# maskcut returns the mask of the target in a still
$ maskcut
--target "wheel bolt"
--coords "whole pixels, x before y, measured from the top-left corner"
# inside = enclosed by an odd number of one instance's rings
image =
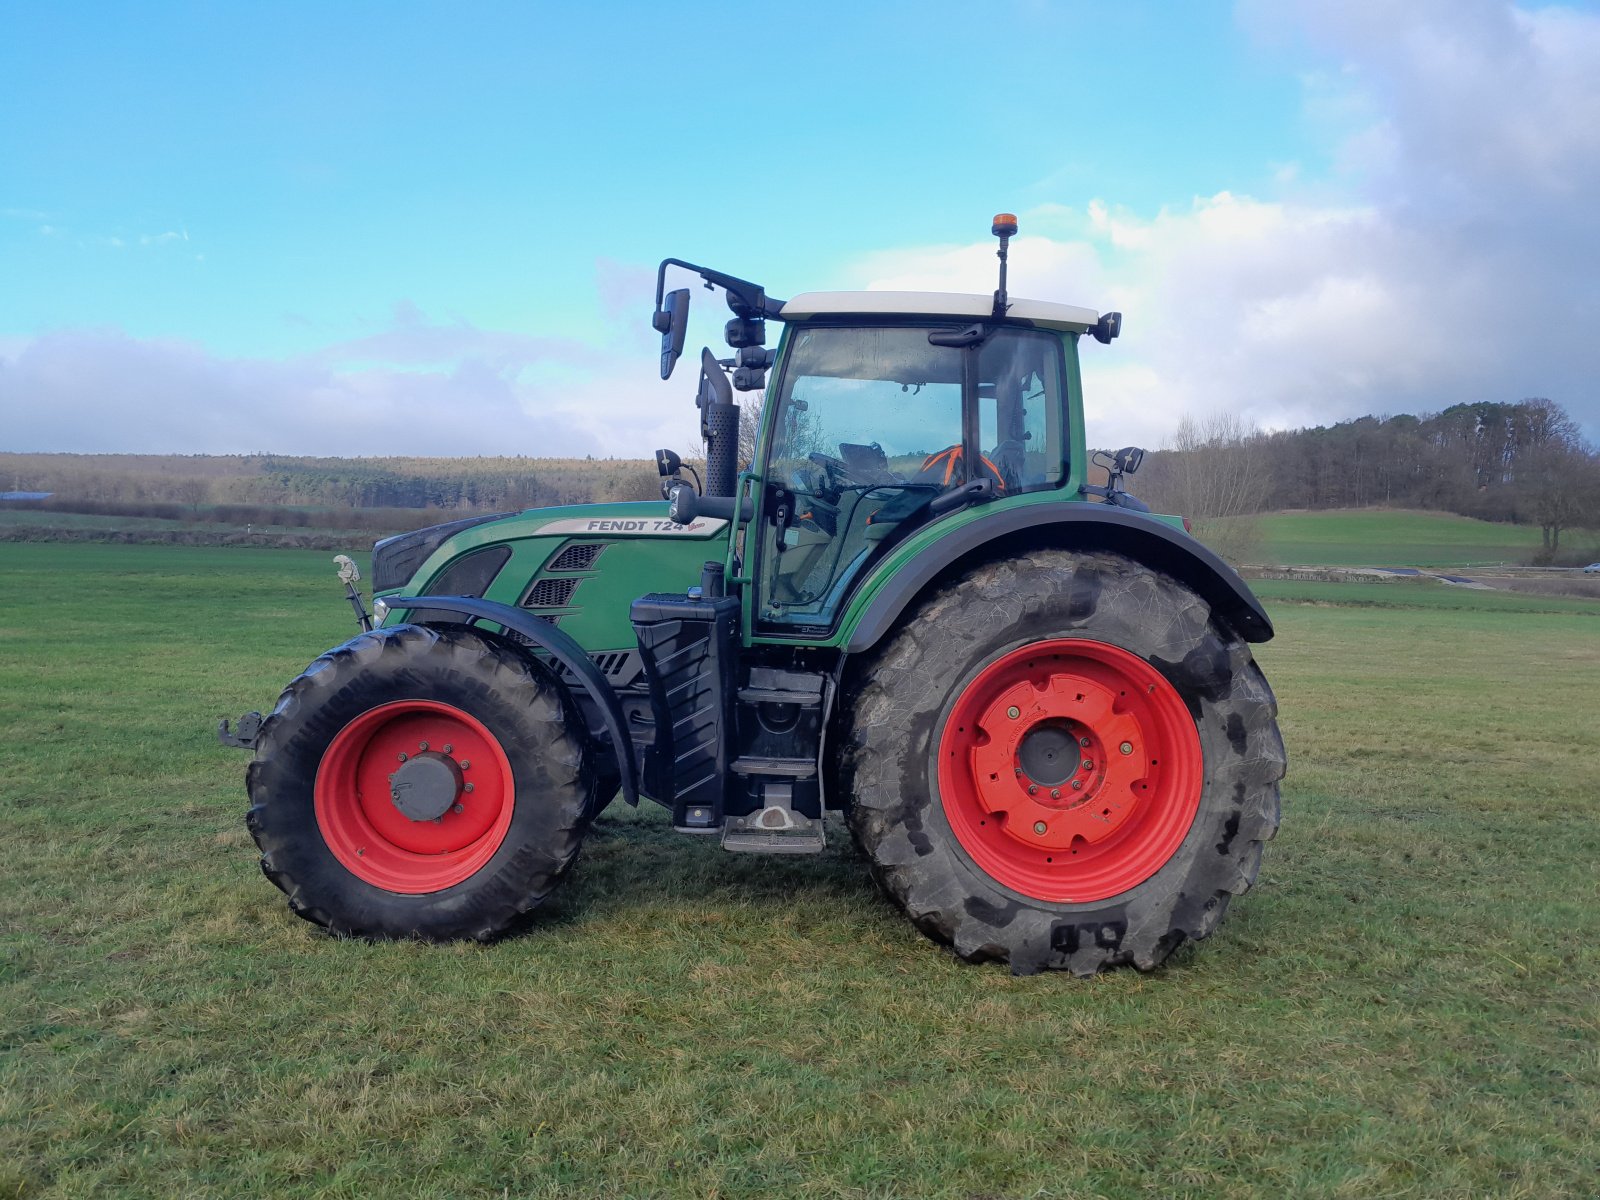
[[[464,811],[464,805],[457,803],[452,806],[452,811],[458,814]]]
[[[1048,828],[1046,823],[1043,821],[1037,821],[1034,826],[1034,832],[1037,834],[1042,835],[1046,833]]]
[[[404,762],[408,760],[408,755],[404,753],[399,753],[398,758],[399,762]]]
[[[1010,719],[1017,719],[1020,715],[1020,709],[1016,706],[1009,706],[1007,712],[1007,714]]]
[[[1087,770],[1093,770],[1094,765],[1092,760],[1088,759],[1084,759],[1082,762],[1082,769]]]
[[[419,743],[419,751],[427,751],[429,748],[429,744],[426,740]]]
[[[1029,785],[1028,790],[1028,794],[1031,796],[1035,795],[1038,791],[1038,787],[1035,785]]]
[[[1125,756],[1131,755],[1133,752],[1133,747],[1131,743],[1127,742],[1123,742],[1119,748],[1121,753]]]
[[[1083,748],[1088,748],[1091,744],[1090,740],[1087,736],[1080,738],[1079,744]]]
[[[442,747],[442,752],[447,755],[453,753],[453,745],[448,743]]]
[[[1019,767],[1014,768],[1014,774],[1019,777],[1023,775],[1023,770]]]
[[[464,785],[464,791],[469,793],[474,791],[474,783],[469,782]]]
[[[1083,781],[1078,779],[1074,779],[1071,785],[1074,790],[1081,790],[1083,786]]]
[[[459,767],[464,770],[470,768],[470,761],[465,759],[459,761]]]
[[[1059,800],[1061,793],[1059,788],[1052,788],[1051,793],[1051,798]]]

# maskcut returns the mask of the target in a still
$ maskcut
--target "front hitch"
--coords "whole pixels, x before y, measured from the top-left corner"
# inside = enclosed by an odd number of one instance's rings
[[[262,714],[257,711],[251,711],[239,717],[236,728],[230,729],[230,721],[226,717],[220,721],[217,732],[219,742],[226,747],[248,750],[254,750],[256,742],[263,720]]]

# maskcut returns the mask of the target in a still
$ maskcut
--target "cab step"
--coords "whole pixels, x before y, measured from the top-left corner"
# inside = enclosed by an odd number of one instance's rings
[[[817,765],[814,759],[743,756],[732,762],[731,769],[735,774],[748,777],[796,778],[807,778],[817,775]]]
[[[792,854],[819,853],[826,845],[823,821],[796,812],[793,807],[793,783],[773,783],[762,785],[764,807],[750,814],[729,817],[723,826],[722,845],[725,850],[744,853]]]
[[[721,845],[728,852],[775,854],[815,854],[825,849],[826,843],[821,824],[802,818],[801,824],[787,831],[770,830],[748,825],[737,825],[732,820],[724,827]]]

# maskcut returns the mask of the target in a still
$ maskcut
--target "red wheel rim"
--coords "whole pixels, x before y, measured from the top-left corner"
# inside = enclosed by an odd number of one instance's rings
[[[1194,822],[1203,782],[1203,756],[1194,722],[1175,688],[1145,660],[1114,645],[1069,637],[1033,643],[992,661],[957,697],[940,737],[938,778],[944,812],[960,844],[982,870],[1008,888],[1037,900],[1084,903],[1118,895],[1150,878],[1172,857]]]
[[[375,707],[350,722],[335,736],[317,772],[314,794],[315,816],[324,840],[336,858],[359,879],[389,891],[408,894],[435,892],[462,882],[485,865],[505,840],[514,808],[514,781],[509,761],[495,736],[476,718],[446,703],[407,699]],[[408,764],[413,777],[429,776],[440,813],[420,819],[401,810],[392,777]]]

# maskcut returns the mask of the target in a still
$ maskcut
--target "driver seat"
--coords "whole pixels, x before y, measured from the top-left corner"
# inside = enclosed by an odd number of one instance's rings
[[[927,457],[913,482],[933,484],[942,488],[948,488],[961,482],[965,476],[963,447],[958,443]],[[1003,493],[1007,491],[1006,477],[988,456],[980,454],[976,477],[987,477],[993,480],[997,491]]]

